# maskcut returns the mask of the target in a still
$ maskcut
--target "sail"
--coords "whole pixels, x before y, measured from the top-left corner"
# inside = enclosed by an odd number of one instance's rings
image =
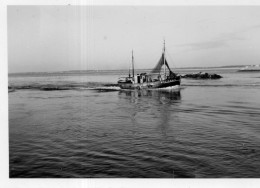
[[[158,75],[161,71],[161,69],[164,64],[164,55],[163,53],[159,61],[151,72],[152,73],[158,73]],[[168,69],[170,73],[170,74],[174,74],[171,70],[168,64],[166,58],[165,60],[165,64]]]

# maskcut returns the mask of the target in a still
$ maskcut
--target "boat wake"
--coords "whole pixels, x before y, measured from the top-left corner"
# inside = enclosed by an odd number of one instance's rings
[[[112,91],[127,90],[125,89],[121,89],[118,85],[118,84],[109,83],[95,82],[88,82],[84,83],[79,83],[53,84],[38,84],[40,83],[34,84],[29,84],[19,85],[11,84],[8,88],[8,90],[12,91],[12,92],[16,90],[29,90],[27,89],[34,90],[50,91],[54,91],[61,90],[59,91],[66,90],[88,90],[107,91]],[[163,90],[167,91],[172,90],[178,90],[182,87],[178,86],[171,86],[169,87],[160,88],[148,89],[144,89],[147,90]]]
[[[94,82],[88,82],[84,83],[69,83],[61,84],[63,83],[51,84],[42,84],[38,83],[26,84],[21,84],[15,85],[17,84],[12,84],[9,86],[8,87],[9,90],[23,90],[27,89],[34,90],[51,91],[60,90],[88,90],[92,89],[103,90],[118,90],[120,89],[117,84],[108,83]]]
[[[101,91],[107,92],[105,91],[117,91],[121,90],[121,88],[116,86],[105,86],[103,87],[89,88],[89,89]]]

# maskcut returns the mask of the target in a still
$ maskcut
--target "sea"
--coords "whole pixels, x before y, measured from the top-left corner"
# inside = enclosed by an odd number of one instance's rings
[[[238,72],[235,67],[230,68],[188,68],[178,69],[174,71],[183,74],[197,72],[204,72],[220,74],[223,78],[215,80],[181,79],[181,89],[168,91],[154,90],[120,90],[116,84],[119,77],[127,75],[128,70],[47,72],[37,73],[17,73],[9,74],[8,78],[9,94],[9,178],[260,178],[260,72]],[[148,70],[138,70],[139,73]]]

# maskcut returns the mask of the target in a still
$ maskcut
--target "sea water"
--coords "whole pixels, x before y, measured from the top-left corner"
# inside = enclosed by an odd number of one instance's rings
[[[232,69],[186,70],[181,68],[180,73],[186,73],[203,71],[220,74],[224,78],[217,80],[200,80],[182,79],[180,91],[156,91],[142,90],[138,91],[106,90],[97,89],[101,87],[113,88],[119,76],[124,76],[128,71],[76,72],[9,74],[9,86],[16,90],[9,93],[9,169],[11,178],[54,178],[58,177],[67,178],[198,178],[260,178],[260,73],[242,73]]]

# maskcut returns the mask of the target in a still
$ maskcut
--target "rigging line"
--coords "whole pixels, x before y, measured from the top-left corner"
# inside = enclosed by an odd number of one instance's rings
[[[167,49],[166,48],[166,52],[170,60],[170,62],[172,62],[174,69],[176,67],[174,62],[169,53]],[[170,66],[170,68],[171,68],[171,67]]]

